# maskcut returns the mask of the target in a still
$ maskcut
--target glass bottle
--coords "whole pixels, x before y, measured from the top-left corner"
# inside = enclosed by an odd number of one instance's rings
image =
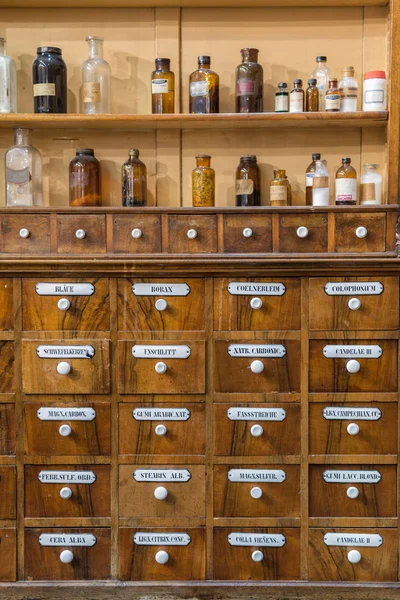
[[[16,69],[15,61],[5,53],[5,46],[6,40],[0,36],[0,113],[17,113],[17,92]]]
[[[336,205],[342,205],[349,206],[357,204],[357,174],[355,169],[351,165],[351,158],[342,158],[342,166],[336,171],[335,188],[335,201]]]
[[[306,91],[306,112],[319,112],[319,91],[317,87],[317,81],[314,77],[308,80],[309,86]]]
[[[95,36],[87,36],[86,40],[89,46],[89,57],[81,66],[80,110],[81,114],[109,114],[111,111],[111,69],[109,64],[103,57],[103,44],[104,38]]]
[[[196,167],[192,172],[192,203],[194,207],[210,207],[215,205],[215,171],[210,166],[211,156],[207,155],[199,155],[195,157],[196,159]]]
[[[329,80],[329,86],[325,98],[325,112],[339,112],[341,105],[341,97],[340,92],[338,88],[338,81],[335,77]]]
[[[236,196],[236,206],[260,206],[261,202],[260,181],[260,172],[257,163],[257,157],[254,155],[242,155],[236,171],[236,182],[235,186]]]
[[[235,86],[236,92],[236,113],[258,113],[263,112],[263,67],[257,62],[259,50],[254,48],[245,48],[241,50],[242,62],[236,69],[236,82]]]
[[[289,94],[287,90],[287,83],[282,82],[278,84],[277,90],[275,94],[275,112],[279,113],[283,113],[289,112]]]
[[[317,85],[319,92],[319,110],[324,112],[325,108],[325,96],[329,81],[330,75],[330,70],[327,65],[327,56],[317,56],[316,61],[317,63],[315,68],[310,77],[317,79]]]
[[[288,181],[286,175],[286,170],[274,170],[274,179],[270,183],[270,206],[284,206],[288,205]]]
[[[343,71],[343,78],[339,84],[339,89],[341,96],[341,101],[340,112],[357,112],[358,96],[358,84],[355,78],[355,71],[354,67],[345,67]]]
[[[378,172],[379,164],[363,164],[364,172],[361,177],[360,182],[360,205],[378,205],[382,203],[382,176]]]
[[[304,112],[304,96],[303,83],[301,79],[296,79],[294,82],[294,87],[290,93],[290,113],[300,113]]]
[[[37,48],[37,56],[33,64],[32,70],[34,103],[34,113],[67,113],[67,68],[62,56],[61,48],[45,46]]]
[[[101,206],[101,198],[100,165],[99,161],[95,158],[93,149],[77,149],[75,158],[72,159],[69,166],[69,171],[70,179],[69,183],[70,197],[70,206]]]
[[[175,75],[170,69],[170,59],[166,58],[155,58],[155,71],[153,71],[151,76],[152,92],[152,114],[173,114],[175,105]]]
[[[5,155],[5,168],[6,202],[6,206],[43,206],[42,183],[42,159],[39,151],[31,145],[31,130],[22,128],[15,129],[15,144],[8,149]]]
[[[316,167],[316,161],[321,159],[321,153],[312,153],[312,162],[308,166],[306,170],[306,205],[311,207],[312,203],[312,199],[313,179],[315,173]]]
[[[316,160],[316,166],[314,175],[312,179],[312,206],[329,206],[330,202],[330,181],[329,172],[327,168],[327,160]]]
[[[219,113],[219,75],[210,69],[210,56],[198,56],[198,69],[191,74],[189,80],[189,113],[200,114]]]
[[[127,207],[138,206],[147,206],[147,169],[144,163],[139,158],[139,149],[130,149],[128,153],[130,158],[123,164],[121,172],[122,190],[122,205]]]

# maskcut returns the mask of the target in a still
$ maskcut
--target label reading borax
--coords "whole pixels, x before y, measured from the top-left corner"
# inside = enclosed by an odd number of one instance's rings
[[[370,483],[375,484],[380,482],[382,477],[380,472],[376,470],[367,470],[363,471],[351,470],[326,470],[323,474],[323,478],[325,482],[330,483],[350,483],[354,482],[363,483]]]
[[[234,482],[254,482],[277,483],[281,483],[285,481],[286,477],[286,473],[282,470],[278,469],[274,470],[268,469],[231,469],[228,473],[228,477],[229,481]]]
[[[83,407],[76,408],[66,407],[65,408],[59,407],[41,407],[37,412],[38,418],[42,421],[57,421],[61,420],[78,421],[93,421],[96,416],[95,409]]]
[[[186,469],[136,469],[133,474],[133,478],[138,482],[166,482],[183,483],[188,481],[192,478],[190,472]]]
[[[277,344],[230,344],[228,348],[228,353],[231,357],[242,358],[248,357],[281,358],[286,355],[286,349],[283,345]]]
[[[286,410],[279,408],[266,408],[230,407],[227,411],[228,418],[233,421],[283,421],[286,417]]]
[[[382,354],[382,350],[380,346],[376,345],[362,345],[358,346],[348,345],[326,345],[323,350],[323,353],[326,358],[369,358],[374,359],[379,358]]]
[[[155,359],[159,358],[180,359],[188,359],[191,353],[190,348],[186,345],[170,345],[154,346],[136,345],[132,347],[132,355],[136,358],[140,358]]]
[[[381,536],[377,534],[355,533],[338,533],[326,533],[324,536],[324,541],[327,546],[344,546],[367,547],[378,547],[382,545],[383,541]]]
[[[176,532],[178,533],[160,532],[155,533],[153,532],[136,532],[133,537],[134,542],[136,545],[149,546],[188,546],[191,542],[191,537],[186,533]]]
[[[136,296],[187,296],[190,292],[190,287],[185,283],[134,283],[132,286],[132,293]]]
[[[47,471],[43,470],[38,473],[38,478],[41,483],[49,483],[53,484],[62,483],[93,484],[96,480],[96,476],[94,472],[90,471],[57,471],[49,470]]]
[[[282,283],[270,283],[266,282],[262,283],[254,282],[231,282],[228,286],[228,292],[232,295],[248,295],[271,296],[281,296],[285,293],[286,289],[285,285]]]
[[[378,282],[327,282],[324,288],[326,294],[331,296],[342,295],[378,295],[382,294],[384,287],[382,283]]]
[[[57,359],[64,358],[69,358],[90,359],[94,357],[95,353],[94,347],[90,345],[67,345],[63,346],[51,345],[39,345],[36,350],[37,354],[39,358]]]
[[[85,547],[91,547],[95,545],[97,540],[96,536],[92,534],[76,533],[52,533],[50,534],[41,534],[39,537],[39,544],[46,547],[51,546],[60,547],[64,546]]]
[[[382,414],[380,409],[373,407],[349,407],[325,407],[323,410],[323,417],[327,420],[355,420],[376,421],[381,418]]]
[[[63,296],[67,295],[74,296],[89,296],[93,295],[95,288],[92,284],[88,283],[36,283],[36,293],[41,296]]]
[[[138,421],[186,421],[190,418],[191,414],[189,410],[185,408],[145,408],[135,408],[132,413],[133,418]]]
[[[252,547],[256,546],[261,547],[283,547],[286,542],[285,536],[281,534],[271,534],[239,532],[233,532],[228,535],[228,543],[232,546],[247,547],[251,546]]]

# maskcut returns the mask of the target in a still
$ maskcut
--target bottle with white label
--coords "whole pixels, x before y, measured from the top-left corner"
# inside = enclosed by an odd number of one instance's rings
[[[329,86],[325,98],[325,112],[340,112],[341,102],[341,97],[340,92],[338,88],[338,81],[335,77],[329,80]]]
[[[111,112],[111,69],[109,64],[103,57],[103,44],[104,38],[95,36],[87,36],[86,39],[89,45],[89,57],[81,66],[80,110],[82,114],[103,114]]]
[[[274,171],[274,179],[270,183],[270,206],[285,206],[289,204],[290,197],[289,184],[286,174],[286,170],[280,169]]]
[[[15,145],[9,148],[5,155],[6,205],[10,207],[17,206],[41,206],[43,203],[42,188],[42,161],[40,153],[37,149],[32,146],[30,138],[31,130],[19,128],[15,132]]]
[[[17,113],[17,93],[16,70],[16,65],[14,60],[5,54],[5,46],[6,40],[0,36],[0,113]]]
[[[175,95],[174,91],[175,85],[175,75],[170,69],[170,58],[155,58],[155,71],[153,71],[151,76],[152,96],[152,114],[173,114],[175,105]]]
[[[364,172],[361,177],[360,182],[360,205],[378,205],[382,203],[382,176],[378,172],[379,164],[364,164]]]
[[[355,71],[354,67],[345,67],[343,71],[343,78],[339,84],[339,89],[341,96],[340,102],[341,102],[340,108],[340,112],[357,112],[358,96],[358,84],[355,78]]]
[[[387,84],[385,71],[369,71],[364,74],[363,103],[363,111],[385,111],[387,108]]]
[[[355,170],[351,165],[351,158],[342,158],[342,166],[336,171],[335,186],[335,204],[349,206],[357,204],[357,174]]]
[[[306,170],[306,205],[311,207],[312,203],[312,198],[313,178],[315,173],[316,167],[316,161],[321,159],[321,153],[313,153],[312,156],[312,161],[309,165]]]
[[[326,160],[316,160],[316,169],[314,175],[312,179],[312,206],[329,206],[330,202],[330,180],[329,173]]]
[[[219,113],[219,78],[218,74],[211,70],[210,66],[211,62],[210,56],[198,56],[198,69],[191,74],[189,80],[189,113],[200,114]]]
[[[324,112],[325,108],[325,95],[328,88],[328,84],[330,76],[330,71],[327,65],[327,56],[317,56],[316,60],[317,64],[316,67],[312,73],[311,78],[317,79],[317,85],[319,92],[319,110]]]
[[[275,94],[275,112],[280,113],[285,113],[289,112],[289,94],[287,88],[288,87],[286,82],[280,82],[278,86],[277,90]]]
[[[62,50],[57,47],[42,46],[37,49],[37,57],[33,63],[32,72],[33,85],[34,109],[34,113],[67,113],[67,68],[62,56]]]
[[[295,79],[294,82],[294,87],[290,93],[290,113],[300,113],[304,112],[304,105],[305,97],[303,87],[303,83],[301,79]]]

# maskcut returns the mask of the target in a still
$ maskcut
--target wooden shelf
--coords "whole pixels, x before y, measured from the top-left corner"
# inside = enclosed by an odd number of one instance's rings
[[[126,7],[124,8],[159,7],[165,8],[172,7],[180,7],[184,8],[193,7],[231,8],[235,7],[239,8],[248,7],[316,7],[339,6],[383,6],[388,4],[388,0],[270,0],[245,0],[245,4],[242,0],[62,0],[57,3],[57,8],[72,8],[76,7],[81,8],[87,7],[96,8],[111,8]],[[21,8],[19,7],[37,8],[44,7],[55,8],[54,0],[0,0],[0,7]]]

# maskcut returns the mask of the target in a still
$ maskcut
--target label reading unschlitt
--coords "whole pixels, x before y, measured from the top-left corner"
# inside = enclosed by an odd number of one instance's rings
[[[92,83],[87,83],[82,85],[82,103],[99,103],[101,100],[101,96],[100,83],[94,82],[90,82]]]
[[[357,199],[357,179],[342,178],[335,180],[335,188],[336,202],[342,203],[346,202],[351,203],[356,203]]]
[[[168,93],[168,79],[153,79],[152,82],[152,94],[163,94]]]
[[[254,189],[254,184],[253,180],[249,179],[244,179],[242,180],[236,180],[235,191],[236,191],[236,195],[249,195],[253,193]]]
[[[55,84],[53,83],[41,83],[39,84],[34,84],[33,87],[33,93],[34,97],[41,96],[54,96],[56,95],[55,88]]]
[[[191,352],[189,347],[185,345],[174,346],[170,345],[154,346],[136,345],[132,347],[132,355],[136,358],[154,359],[158,358],[181,359],[186,359],[190,357]]]

